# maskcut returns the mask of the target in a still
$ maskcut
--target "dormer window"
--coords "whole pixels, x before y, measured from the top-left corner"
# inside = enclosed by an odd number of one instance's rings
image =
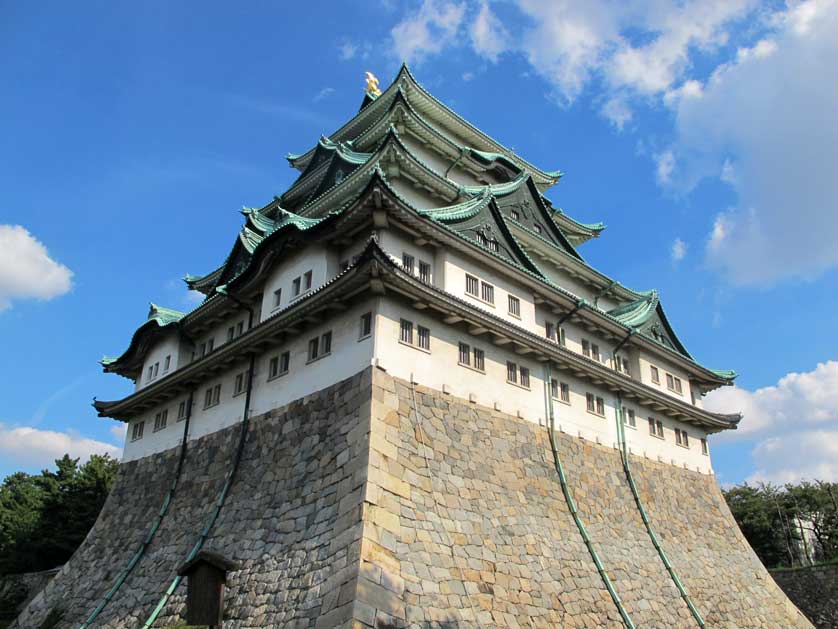
[[[518,221],[520,217],[518,212],[515,210],[510,210],[510,218],[516,221]]]
[[[538,223],[535,223],[534,226],[534,231],[538,234],[542,234],[543,230],[542,226]]]

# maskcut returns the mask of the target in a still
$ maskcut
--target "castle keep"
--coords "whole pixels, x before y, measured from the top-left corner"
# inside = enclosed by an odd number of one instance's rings
[[[604,225],[578,223],[544,196],[562,174],[537,168],[454,113],[427,92],[404,67],[383,93],[372,76],[358,114],[306,152],[287,159],[301,174],[286,192],[261,208],[243,209],[244,225],[222,265],[206,275],[186,277],[189,286],[207,297],[187,314],[154,305],[120,357],[103,359],[104,370],[132,379],[136,390],[122,400],[95,403],[99,414],[129,423],[117,484],[88,538],[49,586],[24,611],[15,626],[36,628],[50,613],[66,627],[163,627],[182,619],[186,589],[176,569],[204,549],[219,554],[240,567],[228,576],[225,627],[810,627],[780,591],[741,536],[712,475],[710,435],[735,428],[740,418],[702,409],[704,394],[731,383],[736,374],[701,366],[678,338],[655,291],[633,291],[588,265],[578,250],[603,233]]]

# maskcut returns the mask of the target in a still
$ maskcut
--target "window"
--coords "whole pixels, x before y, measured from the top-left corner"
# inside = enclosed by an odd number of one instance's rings
[[[153,378],[155,378],[158,376],[159,366],[159,361],[155,363],[153,367]]]
[[[489,249],[493,252],[499,252],[499,242],[496,240],[490,240],[489,243]]]
[[[624,357],[619,360],[622,364],[622,372],[626,375],[631,377],[630,366],[629,362],[627,358]]]
[[[234,390],[233,395],[235,396],[240,394],[244,392],[246,387],[245,387],[247,380],[247,372],[243,372],[236,375],[234,383]]]
[[[689,438],[687,432],[676,428],[675,433],[676,444],[689,449]]]
[[[214,338],[210,338],[207,344],[207,353],[209,353],[213,351],[214,347]]]
[[[589,412],[602,416],[605,416],[605,410],[604,399],[591,393],[586,393],[586,407]]]
[[[273,298],[273,307],[274,309],[279,307],[281,303],[281,299],[282,289],[280,288],[275,290],[274,289]]]
[[[360,323],[359,340],[369,337],[371,334],[371,313],[367,312],[360,316]]]
[[[289,372],[290,366],[290,352],[286,351],[279,356],[279,368],[278,375],[283,375]]]
[[[545,335],[549,340],[556,341],[556,335],[555,328],[554,324],[550,322],[545,322]]]
[[[302,278],[298,277],[293,280],[292,285],[292,295],[295,297],[299,296],[301,289],[301,279]]]
[[[308,346],[308,361],[310,362],[318,358],[319,348],[319,337],[315,337],[309,341]]]
[[[333,332],[329,331],[324,333],[321,337],[321,345],[320,350],[321,356],[331,354],[332,334]]]
[[[543,230],[542,226],[538,223],[534,223],[534,231],[538,234],[542,234]]]
[[[667,374],[667,385],[669,389],[679,394],[682,394],[682,383],[680,378],[672,376],[669,374]],[[671,385],[669,384],[671,379]]]
[[[136,423],[132,426],[131,437],[131,441],[135,441],[140,439],[143,437],[144,427],[144,420]]]
[[[674,390],[674,379],[672,375],[668,373],[666,375],[666,380],[667,388],[671,390]]]
[[[566,341],[565,330],[563,327],[558,327],[558,333],[559,343],[562,347],[566,346]]]
[[[591,356],[591,350],[589,341],[585,339],[582,339],[582,349],[583,355],[590,358]]]
[[[706,438],[701,438],[701,446],[702,454],[704,455],[708,455],[709,453],[708,444]]]
[[[419,279],[424,282],[430,283],[431,279],[431,266],[428,262],[419,261]]]
[[[188,402],[185,400],[180,402],[178,409],[177,421],[186,420]]]
[[[516,297],[508,294],[508,304],[509,314],[516,317],[520,317],[520,300]]]
[[[517,384],[518,378],[518,372],[516,363],[507,361],[507,380],[508,382]]]
[[[418,338],[418,346],[422,349],[429,351],[430,349],[430,330],[422,326],[417,326]]]
[[[407,320],[401,319],[400,324],[400,342],[412,345],[413,343],[413,323]]]
[[[241,321],[237,324],[236,329],[236,335],[237,337],[242,335],[244,331],[244,321]]]
[[[482,282],[481,289],[482,289],[481,294],[483,301],[494,304],[494,286],[493,285]]]
[[[631,427],[636,427],[636,415],[634,409],[623,409],[623,423]]]
[[[520,383],[522,387],[530,388],[530,370],[527,368],[522,366],[520,369]]]
[[[479,281],[476,277],[466,274],[466,293],[475,297],[479,296]]]
[[[553,378],[550,383],[551,395],[552,398],[557,399],[559,398],[559,383],[557,379]]]
[[[227,342],[229,342],[233,340],[235,336],[235,328],[236,327],[232,326],[227,329]]]
[[[465,343],[459,342],[459,364],[464,365],[470,365],[471,349],[469,345]]]
[[[310,270],[305,272],[303,276],[303,290],[306,291],[310,290],[312,286],[312,271]]]
[[[210,387],[205,391],[205,395],[204,408],[208,408],[219,404],[220,398],[221,385],[215,385],[214,387]]]
[[[569,384],[561,381],[560,386],[560,401],[570,404],[570,393]]]
[[[510,218],[512,218],[514,220],[518,221],[520,217],[518,212],[514,210],[510,210]]]
[[[591,344],[591,355],[592,359],[598,362],[601,360],[599,348],[597,344]]]
[[[653,436],[660,438],[664,438],[663,426],[662,422],[651,417],[649,417],[648,420],[649,430],[649,434]]]
[[[268,381],[278,376],[279,370],[278,372],[279,366],[279,358],[280,357],[276,356],[271,358],[269,362],[268,375]]]
[[[479,244],[484,247],[488,246],[488,241],[486,237],[483,233],[478,232],[476,235],[478,244]]]
[[[164,410],[161,412],[156,414],[154,424],[153,431],[155,432],[161,430],[165,428],[167,424],[168,410]]]
[[[404,271],[412,275],[414,274],[414,257],[406,253],[403,253],[402,264]]]
[[[654,366],[650,366],[651,377],[651,381],[654,383],[659,384],[660,382],[660,378],[658,369]]]
[[[149,381],[153,378],[153,365],[150,365],[148,368],[146,380]]]
[[[483,349],[474,348],[473,353],[474,360],[473,363],[474,368],[481,371],[485,371],[485,353]]]
[[[171,365],[171,355],[167,355],[164,360],[164,367],[163,369],[164,373],[168,371]]]

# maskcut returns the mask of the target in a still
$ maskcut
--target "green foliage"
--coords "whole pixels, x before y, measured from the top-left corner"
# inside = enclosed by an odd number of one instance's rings
[[[838,561],[838,484],[816,481],[791,484],[780,487],[769,484],[750,485],[746,483],[723,491],[727,503],[742,532],[764,565],[770,568],[789,567]]]
[[[62,565],[73,553],[94,523],[114,482],[118,462],[108,456],[93,455],[87,463],[79,467],[78,460],[66,455],[56,461],[56,471],[45,470],[39,475],[30,475],[19,472],[8,476],[0,486],[0,575],[43,570]]]

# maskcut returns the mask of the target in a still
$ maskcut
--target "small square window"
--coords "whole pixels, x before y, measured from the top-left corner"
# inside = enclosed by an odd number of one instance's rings
[[[154,424],[153,431],[155,432],[161,430],[165,428],[167,424],[168,410],[165,410],[156,414]]]
[[[623,421],[631,427],[636,427],[636,418],[635,411],[631,409],[623,409]]]
[[[422,326],[418,326],[417,330],[418,334],[418,346],[422,349],[426,350],[430,350],[430,330]]]
[[[279,289],[274,290],[273,297],[273,308],[277,308],[280,306],[281,302],[282,288],[277,288]]]
[[[359,339],[363,339],[369,337],[371,334],[371,325],[372,317],[370,312],[361,315],[360,320],[360,324]]]
[[[144,421],[136,422],[132,427],[131,440],[134,441],[141,439],[143,437],[144,427]]]

